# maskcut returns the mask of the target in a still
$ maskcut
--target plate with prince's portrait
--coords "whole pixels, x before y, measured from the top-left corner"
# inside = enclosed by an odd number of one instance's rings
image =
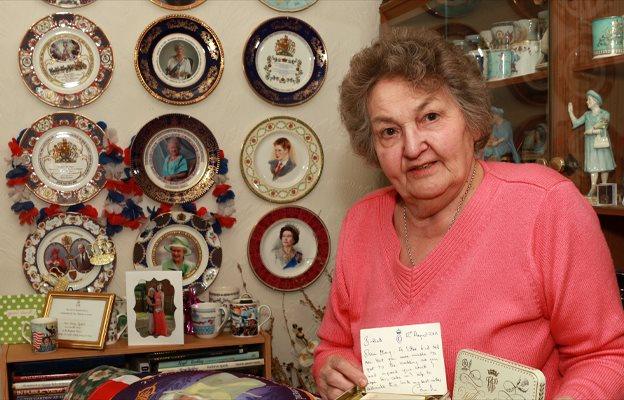
[[[182,271],[182,283],[184,287],[193,286],[197,294],[201,293],[207,289],[217,276],[222,261],[222,251],[219,238],[213,230],[209,220],[188,212],[170,212],[159,215],[150,222],[136,240],[133,253],[134,266],[136,270],[171,271]]]
[[[219,149],[216,139],[208,128],[200,121],[192,117],[181,114],[167,114],[156,118],[144,125],[134,139],[130,148],[132,171],[138,184],[149,197],[162,203],[175,204],[191,202],[204,195],[214,183],[214,178],[219,168]]]
[[[241,153],[241,171],[247,186],[258,196],[268,201],[276,203],[287,203],[295,201],[307,195],[315,186],[319,180],[323,169],[323,152],[319,139],[311,127],[302,121],[291,117],[281,116],[267,119],[255,126],[245,139]]]
[[[323,271],[329,258],[330,248],[329,235],[325,226],[321,219],[311,211],[302,207],[289,206],[276,209],[263,216],[251,232],[248,243],[248,258],[253,271],[258,278],[266,285],[276,290],[289,291],[299,290],[313,283]]]

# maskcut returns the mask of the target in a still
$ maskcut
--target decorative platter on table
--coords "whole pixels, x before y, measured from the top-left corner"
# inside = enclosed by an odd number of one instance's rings
[[[136,270],[146,270],[182,271],[182,283],[184,287],[194,286],[197,294],[204,292],[214,280],[218,274],[222,258],[222,251],[219,238],[213,230],[208,220],[187,212],[168,212],[160,215],[150,222],[143,232],[139,235],[134,246],[133,259]]]
[[[253,90],[262,98],[272,104],[284,106],[292,106],[306,102],[319,91],[325,79],[327,71],[327,54],[325,46],[318,33],[304,21],[291,17],[277,17],[264,22],[253,31],[245,46],[243,57],[243,62],[246,76]]]
[[[48,203],[68,206],[85,202],[96,196],[106,183],[104,168],[99,162],[99,154],[102,149],[105,133],[96,123],[80,115],[72,113],[55,113],[41,118],[21,135],[20,145],[24,152],[22,165],[28,168],[28,178],[26,185],[38,198]]]
[[[161,7],[172,10],[185,10],[193,8],[198,6],[207,0],[149,0],[153,3]]]
[[[321,175],[323,166],[323,152],[319,139],[311,128],[303,122],[294,118],[282,116],[266,119],[253,128],[245,140],[241,153],[241,171],[247,185],[256,195],[266,200],[277,203],[287,203],[295,201],[307,195],[316,185]]]
[[[74,8],[83,6],[88,5],[94,2],[96,0],[42,0],[50,4],[58,7],[67,8]]]
[[[131,156],[132,172],[135,176],[137,183],[149,197],[157,201],[172,204],[192,202],[206,193],[214,183],[213,179],[219,170],[219,149],[216,139],[208,128],[200,121],[192,117],[181,114],[167,114],[156,118],[144,125],[134,139],[131,146]]]
[[[293,291],[301,289],[309,285],[317,279],[324,269],[329,258],[330,248],[329,235],[325,226],[320,218],[309,210],[301,207],[288,206],[275,209],[264,216],[255,226],[250,235],[248,245],[248,258],[255,275],[266,285],[276,290]]]
[[[43,18],[36,22],[23,37],[18,54],[19,69],[22,79],[30,91],[40,100],[50,105],[68,109],[80,107],[92,102],[100,96],[110,83],[114,67],[113,52],[107,37],[101,29],[90,20],[80,15],[69,13],[57,13]]]
[[[74,213],[62,213],[47,218],[38,224],[34,233],[30,234],[26,240],[23,250],[23,259],[22,268],[27,278],[36,292],[45,294],[63,281],[67,284],[67,290],[95,292],[100,292],[104,290],[114,275],[115,263],[114,256],[115,252],[113,242],[108,239],[105,228],[89,217]],[[99,265],[92,264],[94,253],[92,246],[96,239],[102,240],[109,246],[108,254],[113,256],[112,261]]]
[[[300,11],[307,8],[311,6],[317,2],[317,0],[259,0],[263,3],[269,7],[275,10],[283,12],[295,12]]]
[[[151,95],[159,100],[170,104],[179,105],[193,104],[206,98],[216,87],[220,80],[224,66],[224,60],[223,49],[220,41],[213,30],[199,19],[186,15],[169,15],[151,23],[142,33],[136,45],[135,52],[135,68],[138,76],[143,86]]]

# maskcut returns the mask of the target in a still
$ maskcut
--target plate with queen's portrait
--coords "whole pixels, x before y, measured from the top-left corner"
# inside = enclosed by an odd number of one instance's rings
[[[192,117],[181,114],[166,114],[152,120],[143,126],[132,142],[130,151],[132,170],[137,183],[149,197],[161,203],[176,204],[191,202],[204,195],[214,183],[214,178],[219,169],[219,149],[216,139],[208,128],[200,121]]]
[[[311,6],[317,2],[317,0],[259,0],[263,3],[269,7],[275,10],[283,12],[295,12],[300,11],[307,8]]]
[[[96,196],[106,183],[104,167],[99,163],[99,155],[103,148],[105,134],[101,127],[86,117],[72,113],[55,113],[42,117],[22,133],[19,143],[24,152],[21,164],[28,169],[26,187],[38,198],[48,203],[68,206],[85,202]]]
[[[248,258],[254,274],[267,286],[277,290],[288,291],[300,290],[314,282],[324,270],[330,255],[330,242],[329,235],[325,226],[321,219],[311,211],[302,207],[289,206],[276,209],[263,216],[253,229],[250,235],[248,243]]]
[[[182,283],[184,287],[193,286],[197,294],[204,292],[214,280],[218,274],[222,258],[222,250],[219,238],[213,230],[209,220],[194,214],[183,212],[170,212],[159,215],[150,222],[138,237],[134,247],[133,257],[135,270],[172,271],[182,271]]]
[[[213,30],[199,19],[186,15],[177,15],[173,14],[162,18],[153,22],[143,31],[135,47],[135,69],[143,87],[154,97],[163,102],[176,105],[184,105],[196,103],[204,99],[215,89],[219,82],[224,69],[224,59],[223,48],[219,39]]]
[[[320,179],[323,167],[323,151],[319,140],[312,128],[302,121],[292,117],[280,116],[264,120],[254,127],[245,140],[242,148],[240,164],[243,177],[247,185],[255,194],[264,199],[276,203],[289,203],[302,198],[311,192]]]
[[[92,3],[96,0],[42,0],[44,1],[51,5],[52,5],[63,8],[74,8],[84,6]]]
[[[23,81],[32,94],[45,103],[56,107],[70,109],[80,107],[92,102],[102,95],[110,83],[114,67],[113,52],[109,41],[104,33],[95,23],[80,15],[65,12],[46,16],[35,23],[27,32],[21,41],[18,56],[19,69]]]
[[[283,106],[292,106],[306,102],[319,91],[325,79],[327,71],[327,53],[326,48],[319,34],[307,23],[299,19],[291,17],[277,17],[265,21],[252,32],[244,48],[243,59],[244,68],[247,79],[253,90],[262,98],[272,104]]]

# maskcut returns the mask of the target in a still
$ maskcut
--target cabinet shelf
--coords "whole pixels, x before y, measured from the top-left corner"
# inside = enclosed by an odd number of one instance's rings
[[[548,70],[547,69],[539,71],[530,74],[518,76],[500,80],[490,81],[487,82],[487,87],[492,88],[505,87],[522,83],[540,80],[548,78]]]
[[[593,206],[594,209],[598,215],[620,216],[624,218],[624,206]]]
[[[593,59],[588,62],[576,65],[573,69],[576,72],[590,71],[601,67],[612,66],[622,64],[624,64],[624,55],[619,55],[615,56],[607,57],[594,60]]]

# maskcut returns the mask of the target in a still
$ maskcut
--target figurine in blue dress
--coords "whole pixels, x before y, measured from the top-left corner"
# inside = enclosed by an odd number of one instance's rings
[[[520,157],[513,142],[513,131],[511,123],[507,120],[503,119],[504,110],[497,107],[492,107],[491,109],[493,117],[493,127],[492,134],[484,150],[484,159],[489,160],[494,160],[498,161],[507,154],[511,154],[514,162],[519,164],[520,160]]]
[[[609,172],[615,170],[616,166],[610,141],[607,130],[610,119],[610,113],[600,108],[602,104],[602,98],[598,93],[592,90],[588,90],[586,94],[587,98],[586,102],[588,109],[581,117],[576,118],[573,112],[573,107],[571,103],[568,103],[568,112],[574,129],[584,124],[585,128],[584,133],[585,137],[584,144],[584,171],[590,174],[591,182],[591,187],[587,197],[593,197],[596,193],[597,184],[599,173],[602,183],[607,183]]]

